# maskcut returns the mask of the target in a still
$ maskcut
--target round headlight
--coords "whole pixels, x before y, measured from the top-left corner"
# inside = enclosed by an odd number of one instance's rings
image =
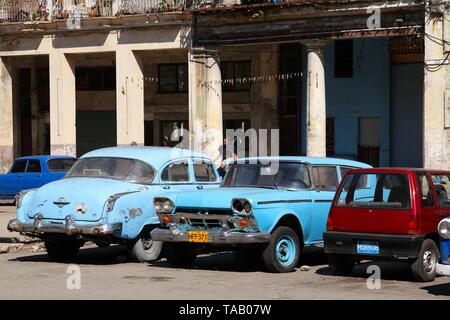
[[[244,210],[246,214],[250,214],[252,210],[252,207],[249,201],[245,201],[243,205]]]
[[[162,201],[158,200],[157,200],[155,201],[154,202],[154,207],[157,212],[161,212],[163,208],[163,204]]]
[[[162,206],[162,207],[165,212],[169,212],[172,211],[173,207],[172,202],[169,200],[165,200]]]
[[[444,219],[439,223],[438,228],[439,235],[443,238],[448,239],[450,239],[450,219]]]
[[[235,213],[240,214],[243,210],[243,203],[239,200],[234,200],[232,204],[232,209]]]

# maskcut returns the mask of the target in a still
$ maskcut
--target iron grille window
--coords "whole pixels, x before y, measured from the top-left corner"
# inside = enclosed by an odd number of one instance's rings
[[[184,63],[185,64],[158,64],[158,89],[159,93],[188,93],[188,64]]]
[[[252,77],[251,76],[251,61],[225,61],[221,63],[221,68],[223,83],[222,87],[223,91],[249,91],[251,88],[251,84],[248,78]]]
[[[353,78],[353,40],[341,40],[335,42],[334,62],[334,72],[336,78]]]

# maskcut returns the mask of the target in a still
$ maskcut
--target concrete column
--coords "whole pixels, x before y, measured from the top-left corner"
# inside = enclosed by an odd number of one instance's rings
[[[142,58],[138,53],[127,48],[119,48],[116,52],[116,69],[117,87],[116,91],[117,99],[117,145],[122,146],[129,145],[134,142],[140,146],[144,146],[144,86],[143,63]]]
[[[0,173],[6,173],[9,169],[14,158],[13,143],[14,145],[13,104],[13,71],[11,58],[5,57],[0,57],[0,124]]]
[[[219,148],[223,143],[222,102],[222,93],[220,63],[217,53],[211,50],[200,52],[195,52],[192,48],[188,54],[189,68],[189,125],[190,137],[189,141],[191,149],[208,154],[215,162],[217,166],[220,162],[220,155]]]
[[[279,129],[278,112],[278,81],[266,81],[261,83],[261,106],[262,129]],[[272,44],[270,48],[272,52],[261,52],[261,75],[267,75],[278,74],[278,44]],[[274,139],[271,131],[268,131],[267,148],[268,155],[278,155],[280,147],[279,144],[280,143],[279,139]],[[275,136],[279,137],[279,134]],[[273,152],[277,154],[272,154]]]
[[[55,51],[50,54],[49,61],[50,83],[50,133],[51,155],[76,155],[76,99],[75,76],[75,69],[73,57],[60,52]]]
[[[446,49],[443,42],[436,39],[443,39],[444,35],[444,19],[430,18],[428,14],[425,15],[425,33],[430,36],[424,37],[425,45],[424,93],[423,132],[423,166],[429,168],[450,169],[450,133],[448,125],[450,121],[449,101],[445,101],[447,73],[449,69],[448,64],[445,60],[447,56]]]
[[[325,80],[324,61],[323,54],[325,43],[312,41],[304,43],[307,47],[307,86],[306,115],[307,127],[306,146],[307,156],[324,157],[326,156],[326,103]]]

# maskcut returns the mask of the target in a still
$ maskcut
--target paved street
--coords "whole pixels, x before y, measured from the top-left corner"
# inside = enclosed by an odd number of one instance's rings
[[[192,268],[186,269],[171,268],[165,260],[153,263],[131,263],[125,261],[123,248],[119,246],[100,248],[91,245],[81,250],[78,258],[75,262],[81,269],[81,290],[68,290],[66,284],[69,275],[66,271],[71,264],[51,262],[45,252],[37,250],[35,244],[26,244],[22,248],[0,255],[0,269],[2,273],[0,280],[0,299],[450,299],[450,277],[441,277],[431,283],[413,283],[407,265],[384,263],[380,264],[382,272],[381,290],[368,290],[366,284],[366,269],[369,264],[361,265],[355,268],[352,276],[347,278],[332,276],[327,266],[325,256],[320,248],[311,248],[303,255],[302,264],[310,266],[309,271],[298,271],[287,274],[272,274],[264,272],[256,266],[237,264],[231,254],[219,254],[199,257]],[[1,236],[7,235],[5,221],[14,215],[14,206],[0,206]],[[9,236],[18,236],[11,233]]]

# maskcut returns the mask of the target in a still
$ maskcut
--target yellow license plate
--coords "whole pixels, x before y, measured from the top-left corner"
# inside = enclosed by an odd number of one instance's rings
[[[208,242],[208,232],[204,232],[190,231],[188,233],[188,241],[191,242],[197,242],[204,243]]]

